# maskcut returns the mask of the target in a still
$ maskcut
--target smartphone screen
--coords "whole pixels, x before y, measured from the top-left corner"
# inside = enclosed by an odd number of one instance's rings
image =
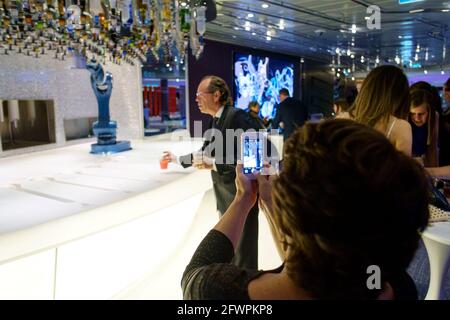
[[[245,174],[252,173],[253,170],[260,171],[262,167],[263,159],[263,140],[258,137],[253,138],[246,136],[243,140],[243,168]]]

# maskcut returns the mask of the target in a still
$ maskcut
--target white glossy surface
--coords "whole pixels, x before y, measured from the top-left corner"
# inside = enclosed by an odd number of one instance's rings
[[[432,224],[423,232],[422,237],[428,253],[430,264],[430,282],[428,291],[425,299],[430,300],[445,299],[445,294],[444,289],[447,278],[446,277],[450,262],[450,222],[437,222]]]
[[[133,151],[109,156],[93,156],[89,154],[89,144],[78,145],[26,155],[0,159],[0,281],[0,297],[7,299],[18,298],[55,299],[181,299],[180,281],[182,273],[202,237],[218,222],[210,172],[205,170],[184,169],[171,164],[168,170],[160,170],[158,160],[163,150],[171,150],[178,154],[184,154],[199,147],[200,141],[192,143],[156,139],[152,141],[132,141]],[[265,269],[278,266],[277,255],[262,215],[260,221],[263,226],[260,232],[260,267]]]
[[[46,300],[53,299],[55,263],[55,248],[21,259],[8,263],[0,265],[0,300],[4,300],[8,299],[13,300],[40,300],[44,299]]]

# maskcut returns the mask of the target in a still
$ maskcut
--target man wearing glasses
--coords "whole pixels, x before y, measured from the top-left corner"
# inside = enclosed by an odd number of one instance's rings
[[[233,107],[230,91],[224,80],[215,76],[205,76],[197,87],[196,100],[200,111],[211,116],[212,120],[209,128],[216,129],[211,137],[206,136],[202,148],[197,152],[178,157],[169,151],[164,151],[162,159],[179,164],[186,168],[192,165],[197,168],[211,170],[214,190],[217,206],[220,216],[224,214],[236,195],[235,176],[235,165],[238,157],[237,152],[237,146],[240,142],[240,137],[233,135],[233,141],[227,141],[226,129],[246,131],[252,129],[256,131],[263,128],[257,127],[245,111]],[[251,210],[247,218],[242,236],[233,261],[236,265],[244,268],[257,269],[258,257],[258,203]],[[215,134],[219,134],[223,140],[223,150],[212,148]],[[233,148],[228,148],[228,150],[234,150],[234,155],[227,154],[227,148],[227,144],[234,143]]]

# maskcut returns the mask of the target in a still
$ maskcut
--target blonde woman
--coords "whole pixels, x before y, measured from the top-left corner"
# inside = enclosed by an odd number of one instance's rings
[[[410,156],[412,153],[412,131],[411,126],[407,121],[410,107],[409,86],[407,79],[402,70],[394,66],[379,66],[372,70],[365,79],[363,83],[360,91],[354,103],[349,111],[349,117],[354,120],[369,127],[371,127],[384,134],[397,150],[401,151]]]

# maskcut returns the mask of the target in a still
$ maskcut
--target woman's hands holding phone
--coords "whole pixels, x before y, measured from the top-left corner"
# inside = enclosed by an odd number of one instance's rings
[[[262,209],[267,213],[272,212],[272,198],[271,193],[272,187],[272,183],[276,177],[276,169],[267,163],[265,163],[261,172],[254,172],[251,174],[244,174],[242,162],[238,162],[236,169],[236,198],[251,206],[255,204],[258,195],[259,193],[259,203]]]

